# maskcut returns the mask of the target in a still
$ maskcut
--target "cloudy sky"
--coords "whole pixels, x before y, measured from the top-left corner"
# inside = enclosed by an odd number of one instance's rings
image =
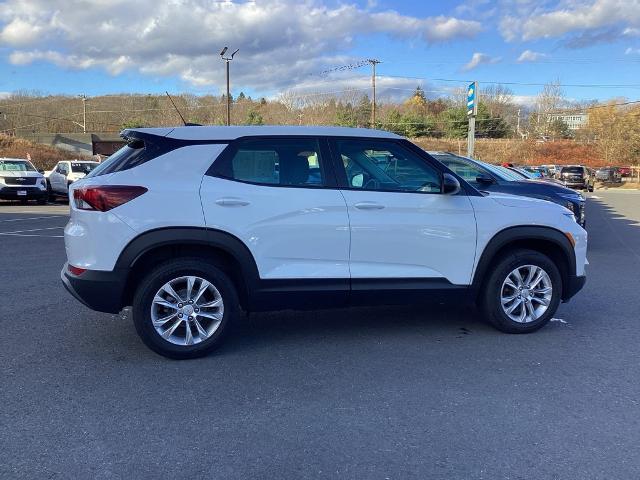
[[[282,91],[332,92],[348,88],[367,88],[368,68],[339,69],[367,58],[379,58],[379,82],[384,90],[401,92],[422,84],[432,96],[471,80],[507,83],[522,99],[537,94],[541,84],[559,78],[570,98],[583,99],[622,97],[637,99],[640,91],[640,0],[498,0],[438,1],[396,0],[267,0],[245,1],[177,0],[4,0],[0,5],[0,93],[34,89],[42,93],[71,93],[170,92],[220,93],[224,83],[224,68],[218,54],[223,45],[241,49],[232,64],[233,91],[270,96]]]

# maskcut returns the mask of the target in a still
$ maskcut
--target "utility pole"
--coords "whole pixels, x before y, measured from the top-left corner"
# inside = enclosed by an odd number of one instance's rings
[[[225,57],[225,53],[226,53],[229,47],[225,46],[220,53],[221,58],[225,61],[226,67],[226,125],[229,126],[231,125],[231,114],[230,83],[230,68],[229,64],[233,59],[235,55],[239,50],[238,48],[232,53],[230,57]]]
[[[82,128],[84,134],[85,132],[86,134],[86,106],[87,98],[85,94],[84,94],[77,96],[82,100],[83,108],[83,122],[81,123],[74,121],[71,122],[76,125],[77,125]]]
[[[469,124],[468,128],[467,151],[467,155],[469,158],[473,158],[475,145],[475,127],[478,103],[478,91],[477,82],[474,81],[469,85],[467,93],[467,112]]]
[[[371,128],[376,128],[376,65],[382,62],[376,59],[366,59],[371,64],[372,68],[372,101],[371,124]]]

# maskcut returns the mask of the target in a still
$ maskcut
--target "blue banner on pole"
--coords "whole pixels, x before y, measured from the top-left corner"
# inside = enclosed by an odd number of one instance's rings
[[[467,92],[467,115],[477,115],[477,82],[474,82],[469,85]]]

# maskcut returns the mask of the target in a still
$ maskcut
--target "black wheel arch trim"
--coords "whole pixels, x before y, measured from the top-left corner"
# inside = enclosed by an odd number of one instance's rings
[[[541,226],[515,226],[506,228],[495,234],[486,245],[481,254],[474,272],[472,284],[473,288],[478,291],[495,256],[504,248],[519,241],[532,241],[541,240],[555,244],[560,250],[567,262],[568,271],[562,281],[566,284],[571,282],[576,275],[576,260],[574,248],[565,234],[558,230],[551,227]]]
[[[227,232],[205,227],[165,227],[144,232],[130,241],[121,253],[116,263],[114,270],[130,270],[142,256],[152,250],[161,247],[175,245],[200,245],[219,249],[230,255],[239,263],[242,270],[242,276],[245,281],[256,281],[259,277],[257,265],[253,256],[242,240]]]

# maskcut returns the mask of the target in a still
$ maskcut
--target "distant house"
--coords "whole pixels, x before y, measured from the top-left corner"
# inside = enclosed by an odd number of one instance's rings
[[[560,120],[567,125],[568,129],[573,131],[578,130],[586,126],[588,122],[588,113],[564,113],[562,114],[549,114],[547,117],[547,122],[551,123],[557,120]]]

